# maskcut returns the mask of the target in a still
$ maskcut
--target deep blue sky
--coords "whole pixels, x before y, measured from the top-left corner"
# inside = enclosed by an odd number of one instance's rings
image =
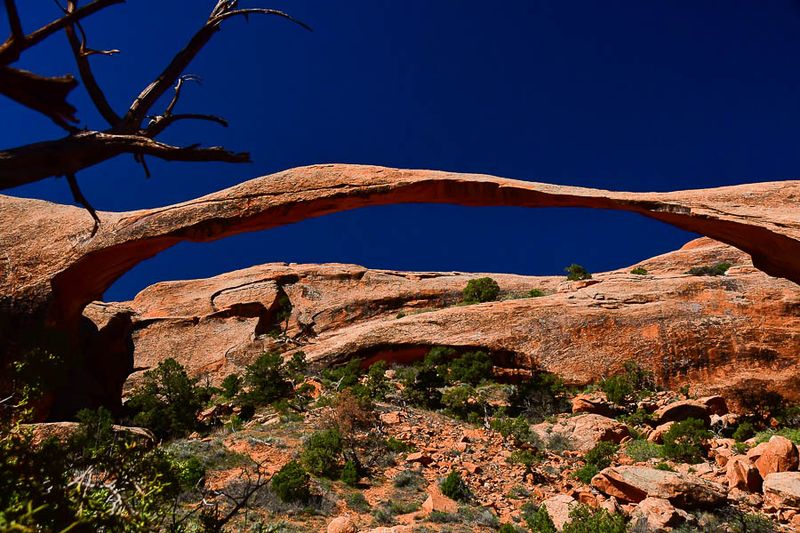
[[[187,86],[179,111],[214,113],[230,119],[228,130],[195,122],[176,127],[163,138],[174,142],[218,144],[252,153],[254,164],[242,165],[149,162],[155,177],[148,180],[128,156],[79,173],[84,192],[100,210],[124,210],[162,205],[184,200],[292,166],[326,162],[344,162],[489,173],[513,178],[626,190],[665,190],[797,178],[800,162],[800,9],[792,1],[516,1],[266,0],[258,5],[286,10],[314,27],[311,34],[281,19],[266,17],[228,22],[188,71],[204,77],[202,86]],[[620,267],[681,245],[693,235],[634,215],[590,210],[556,209],[468,208],[453,206],[405,205],[358,210],[207,244],[182,244],[137,267],[107,292],[106,299],[126,299],[158,280],[203,277],[268,261],[349,262],[383,268],[553,274],[576,261],[595,271]],[[95,72],[119,112],[158,71],[206,17],[213,1],[131,0],[91,18],[85,25],[93,48],[121,48],[121,56],[94,58]],[[0,103],[0,148],[62,135],[49,121],[4,99]],[[30,51],[18,65],[51,75],[75,71],[63,35]],[[71,202],[65,181],[52,179],[4,193]],[[58,14],[51,0],[18,1],[28,30]],[[103,125],[80,87],[71,97],[83,122],[98,129]]]

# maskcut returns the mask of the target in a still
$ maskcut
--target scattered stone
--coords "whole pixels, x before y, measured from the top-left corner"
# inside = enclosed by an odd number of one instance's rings
[[[433,460],[430,456],[422,452],[413,452],[408,454],[406,460],[407,462],[416,463],[422,464],[423,466],[427,466],[431,464]]]
[[[392,425],[401,423],[400,412],[398,411],[391,412],[380,414],[380,420],[387,425]]]

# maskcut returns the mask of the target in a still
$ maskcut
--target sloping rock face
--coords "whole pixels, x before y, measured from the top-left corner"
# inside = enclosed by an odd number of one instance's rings
[[[652,370],[667,384],[693,383],[693,391],[729,392],[757,377],[789,398],[799,396],[797,355],[800,344],[800,288],[793,283],[768,276],[752,268],[745,254],[709,239],[697,239],[679,250],[640,263],[650,272],[647,276],[630,275],[629,269],[594,275],[593,285],[565,282],[564,278],[493,275],[503,291],[501,297],[518,296],[536,287],[550,294],[544,297],[513,299],[467,306],[454,306],[468,280],[483,274],[443,273],[408,273],[368,269],[350,265],[264,265],[203,280],[161,283],[147,288],[131,302],[91,305],[86,312],[101,329],[121,313],[131,320],[132,367],[147,369],[167,357],[175,357],[195,375],[208,375],[215,383],[231,372],[238,372],[263,351],[285,346],[302,350],[319,365],[335,364],[356,357],[404,362],[423,356],[429,346],[442,345],[493,350],[499,367],[549,370],[574,383],[586,383],[620,370],[625,361],[633,360]],[[685,276],[686,269],[718,261],[735,263],[724,277]],[[276,322],[281,312],[288,315],[288,327]]]

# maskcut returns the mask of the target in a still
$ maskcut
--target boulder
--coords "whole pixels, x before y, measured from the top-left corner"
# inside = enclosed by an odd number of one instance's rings
[[[569,522],[569,513],[579,504],[574,498],[566,494],[559,494],[543,500],[542,504],[546,509],[549,516],[557,530],[561,531],[566,523]]]
[[[426,514],[433,512],[455,513],[458,509],[458,503],[441,493],[439,487],[434,484],[428,487],[428,498],[423,503],[421,509]]]
[[[799,460],[797,447],[788,439],[779,435],[773,435],[768,442],[762,443],[748,451],[747,456],[749,460],[753,463],[758,470],[762,478],[766,478],[771,473],[790,471],[797,469]]]
[[[713,395],[700,398],[697,400],[706,406],[710,415],[723,416],[729,413],[726,401],[722,396],[717,395]]]
[[[660,533],[670,531],[675,527],[679,526],[691,518],[691,516],[683,510],[677,509],[667,500],[662,498],[647,497],[638,504],[631,516],[631,524],[636,531],[645,531],[655,533]]]
[[[431,464],[433,460],[429,455],[423,452],[412,452],[407,455],[406,461],[412,463],[417,463],[427,466]]]
[[[646,437],[649,442],[660,444],[663,442],[663,437],[675,423],[674,421],[670,421],[665,423],[658,426]]]
[[[706,425],[710,425],[710,409],[704,402],[697,400],[683,400],[681,401],[673,402],[656,410],[653,415],[657,425],[661,425],[670,422],[682,421],[691,418],[702,420]]]
[[[592,485],[607,496],[613,496],[625,502],[638,503],[648,497],[665,499],[677,507],[688,509],[713,507],[725,501],[727,492],[723,486],[690,474],[683,474],[639,466],[618,466],[604,469],[592,479]]]
[[[796,509],[800,509],[800,472],[776,472],[766,476],[763,483],[764,501],[767,505],[777,509],[784,509],[789,508]]]
[[[762,478],[759,472],[746,456],[739,455],[729,457],[726,464],[726,479],[730,489],[736,488],[750,492],[757,492],[761,490]]]
[[[532,426],[531,430],[539,436],[546,445],[555,435],[560,436],[568,441],[570,449],[583,452],[590,451],[599,441],[607,441],[619,443],[625,438],[630,436],[627,426],[617,421],[601,415],[593,414],[578,414],[580,415],[559,418],[555,423],[545,422]]]
[[[585,413],[598,414],[604,416],[611,416],[614,412],[614,407],[607,399],[604,393],[600,392],[592,392],[594,393],[580,394],[576,395],[571,401],[571,409],[572,413]]]
[[[333,519],[327,526],[327,533],[357,533],[357,528],[353,521],[352,517],[349,515],[342,515]]]

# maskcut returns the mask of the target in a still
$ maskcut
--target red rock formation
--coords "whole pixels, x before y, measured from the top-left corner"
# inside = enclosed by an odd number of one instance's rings
[[[573,383],[585,383],[619,370],[630,359],[656,372],[661,380],[670,384],[693,383],[692,391],[727,392],[757,377],[788,396],[797,397],[800,288],[793,283],[768,276],[752,268],[743,253],[708,239],[699,239],[676,251],[641,262],[651,274],[644,276],[630,275],[627,269],[594,275],[595,284],[581,288],[560,278],[494,275],[506,296],[522,295],[533,287],[543,289],[549,296],[507,300],[467,306],[454,306],[468,280],[481,274],[443,273],[408,273],[374,270],[348,265],[264,265],[203,280],[160,283],[143,290],[133,301],[120,304],[92,304],[86,312],[100,327],[119,314],[130,317],[135,368],[150,368],[169,355],[175,357],[195,375],[208,375],[215,381],[240,370],[262,352],[287,342],[302,349],[310,359],[324,366],[355,357],[382,357],[401,362],[422,356],[431,345],[486,348],[500,354],[496,364],[510,368],[542,368],[557,373]],[[688,268],[724,260],[737,264],[723,277],[698,277],[683,274]],[[285,338],[271,335],[282,291],[292,306]]]
[[[103,223],[95,236],[91,237],[92,222],[82,209],[35,200],[0,196],[0,285],[0,335],[4,361],[22,349],[24,336],[42,336],[46,330],[55,330],[70,343],[72,350],[92,354],[97,332],[82,331],[81,312],[88,303],[99,298],[116,279],[138,263],[181,241],[207,241],[247,231],[261,230],[339,211],[367,206],[411,202],[537,207],[565,206],[627,210],[724,241],[752,255],[754,265],[770,274],[800,282],[800,223],[794,214],[800,181],[766,183],[670,193],[626,193],[524,182],[482,175],[350,165],[319,165],[294,169],[255,179],[201,198],[166,207],[121,213],[100,212]],[[90,355],[86,368],[100,370],[92,379],[103,383],[106,374],[115,372],[118,361],[108,362],[101,355]],[[124,320],[115,322],[104,334],[115,339],[129,326]],[[584,321],[585,327],[605,320],[598,315]],[[517,312],[510,303],[506,312]]]

